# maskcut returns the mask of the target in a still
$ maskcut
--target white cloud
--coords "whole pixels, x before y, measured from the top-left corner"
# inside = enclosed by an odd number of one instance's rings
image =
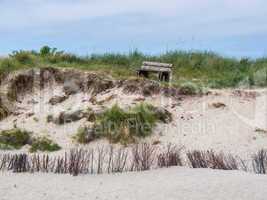
[[[188,23],[196,21],[208,21],[214,19],[221,19],[242,18],[254,16],[262,17],[266,17],[267,9],[267,4],[265,0],[216,0],[132,0],[64,0],[18,0],[12,1],[4,0],[0,1],[0,26],[6,26],[33,25],[37,24],[62,23],[71,21],[116,15],[138,13],[143,13],[149,15],[153,15],[162,17],[177,18],[177,21],[188,20]]]

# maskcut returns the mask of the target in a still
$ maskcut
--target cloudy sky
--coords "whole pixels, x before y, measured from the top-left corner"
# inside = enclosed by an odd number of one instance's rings
[[[156,54],[175,49],[186,50],[208,50],[232,57],[256,57],[267,56],[267,0],[261,0],[0,0],[0,55],[5,55],[16,49],[38,49],[43,45],[47,45],[82,55],[93,53],[112,52],[127,52],[136,48],[148,54]]]

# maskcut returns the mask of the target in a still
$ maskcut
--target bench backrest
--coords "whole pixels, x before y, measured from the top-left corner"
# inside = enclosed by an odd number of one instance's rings
[[[172,64],[166,63],[152,62],[144,61],[143,64],[143,66],[157,67],[162,68],[160,67],[167,68],[171,68],[174,66]]]

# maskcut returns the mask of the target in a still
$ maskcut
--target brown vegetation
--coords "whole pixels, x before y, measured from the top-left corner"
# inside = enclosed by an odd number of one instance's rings
[[[185,160],[181,155],[181,149],[174,145],[169,144],[163,149],[157,146],[145,143],[141,143],[125,148],[115,148],[114,146],[104,147],[98,147],[94,149],[90,149],[86,150],[82,149],[74,149],[61,156],[53,156],[42,154],[0,154],[0,171],[27,172],[63,173],[67,173],[75,176],[81,174],[92,174],[111,173],[135,171],[141,171],[159,168],[175,166],[186,166],[189,162],[189,166],[195,168],[207,168],[225,170],[248,170],[248,163],[237,157],[220,153],[216,153],[213,151],[191,151],[187,152]],[[267,154],[265,150],[261,150],[252,157],[252,169],[255,173],[264,174],[266,173],[267,165]]]

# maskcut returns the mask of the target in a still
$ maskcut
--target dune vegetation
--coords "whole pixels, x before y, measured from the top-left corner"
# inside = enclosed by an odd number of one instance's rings
[[[6,130],[0,132],[0,149],[3,150],[8,150],[19,149],[23,147],[25,145],[30,145],[30,152],[42,151],[46,151],[50,152],[60,150],[61,148],[58,144],[54,142],[50,139],[46,137],[32,137],[32,133],[25,130],[21,130],[21,129],[16,128],[14,129]]]
[[[116,105],[115,104],[112,108],[108,109],[102,114],[98,116],[94,124],[94,128],[92,129],[84,127],[80,128],[74,138],[78,142],[84,144],[88,143],[95,139],[105,137],[103,138],[108,138],[111,143],[120,143],[126,145],[130,143],[136,142],[136,138],[142,138],[148,136],[152,134],[152,130],[155,126],[157,122],[161,122],[166,123],[170,122],[172,119],[171,113],[170,113],[163,109],[156,108],[149,104],[139,104],[128,110],[125,110]]]
[[[262,87],[267,85],[267,58],[261,58],[254,60],[247,58],[239,59],[223,57],[211,52],[194,52],[170,51],[160,55],[145,55],[137,50],[124,54],[109,53],[103,54],[94,54],[87,56],[79,56],[61,51],[59,51],[55,48],[44,46],[38,51],[15,51],[5,58],[0,58],[0,79],[6,73],[17,69],[33,67],[45,67],[49,66],[56,67],[79,68],[80,69],[97,71],[110,74],[117,78],[126,78],[136,75],[136,71],[144,60],[172,63],[174,66],[172,84],[178,87],[187,82],[191,82],[202,86],[214,88],[222,88],[242,86],[258,86]]]

